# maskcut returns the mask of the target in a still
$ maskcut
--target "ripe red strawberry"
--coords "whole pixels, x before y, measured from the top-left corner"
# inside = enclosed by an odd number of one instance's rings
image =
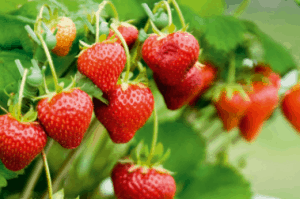
[[[121,34],[125,40],[130,50],[131,48],[137,39],[139,34],[138,29],[134,26],[126,23],[126,25],[122,25],[122,24],[117,28],[118,30]],[[114,31],[112,30],[110,30],[108,37],[108,39],[112,37],[114,35]],[[116,34],[117,42],[121,44],[121,41],[117,35]]]
[[[201,77],[203,86],[201,90],[198,94],[198,95],[193,98],[188,104],[192,106],[195,105],[197,101],[198,101],[202,94],[208,90],[213,83],[217,76],[217,70],[213,65],[209,63],[205,63],[205,64],[201,66]]]
[[[36,122],[20,122],[14,118],[10,114],[0,115],[0,158],[5,166],[8,170],[16,171],[20,170],[26,167],[42,150],[45,146],[47,141],[47,136],[42,127]]]
[[[66,17],[62,17],[57,26],[52,27],[51,29],[52,33],[55,29],[56,27],[58,30],[56,35],[56,39],[57,41],[56,45],[52,50],[52,52],[58,56],[65,56],[68,54],[73,42],[76,37],[76,28],[74,23],[71,19]]]
[[[279,100],[278,91],[277,87],[272,84],[268,84],[261,82],[254,82],[252,91],[248,93],[251,103],[240,122],[239,127],[242,135],[248,142],[254,141],[260,132],[262,127],[265,120],[270,116],[277,105]]]
[[[147,65],[158,75],[161,82],[166,85],[175,85],[179,83],[183,79],[185,75],[188,71],[196,62],[198,58],[199,52],[199,46],[198,42],[192,34],[185,32],[176,32],[165,36],[159,36],[155,34],[150,35],[145,41],[142,47],[142,56]]]
[[[250,100],[245,100],[241,95],[239,92],[234,92],[231,99],[227,97],[226,93],[227,92],[223,91],[219,99],[219,100],[214,103],[215,106],[219,116],[223,123],[224,128],[229,132],[229,131],[238,126],[239,122],[243,116],[248,107],[250,106],[251,102]]]
[[[126,60],[126,56],[125,51],[122,46],[118,43],[105,43],[96,43],[91,47],[83,51],[80,55],[78,59],[78,68],[79,72],[91,79],[93,83],[99,87],[103,92],[107,92],[115,86],[121,73],[125,66]]]
[[[124,164],[118,163],[114,168],[111,176],[113,183],[115,194],[118,199],[173,199],[175,195],[176,189],[176,184],[174,178],[170,174],[162,172],[153,168],[143,171],[143,167],[136,168],[134,164],[128,163]]]
[[[188,104],[190,100],[194,98],[201,91],[203,87],[202,72],[201,65],[198,61],[188,72],[185,76],[185,78],[181,80],[180,84],[174,85],[175,86],[166,85],[162,84],[156,74],[154,74],[154,78],[159,90],[163,96],[168,109],[175,110],[180,108],[184,105]]]
[[[109,102],[109,106],[105,104],[99,100],[94,98],[93,100],[94,104],[94,108],[95,114],[99,121],[104,125],[108,132],[113,142],[118,143],[127,143],[132,139],[135,134],[135,132],[143,126],[151,115],[154,107],[154,99],[150,89],[140,83],[138,84],[127,84],[117,85],[115,89],[111,90],[107,93],[106,98]]]
[[[289,90],[286,93],[283,99],[281,106],[281,108],[285,116],[288,120],[299,133],[300,131],[300,111],[299,113],[300,107],[300,84],[297,84]]]
[[[280,75],[274,72],[273,72],[271,68],[265,65],[257,65],[254,69],[255,73],[259,73],[264,75],[265,77],[269,78],[270,82],[274,85],[279,89],[280,89],[281,84],[281,80]]]
[[[38,118],[40,122],[43,126],[47,134],[55,140],[62,146],[65,148],[71,149],[75,148],[79,146],[86,131],[90,123],[92,115],[93,110],[93,106],[92,101],[88,95],[83,91],[79,89],[75,88],[68,91],[64,91],[55,95],[49,101],[49,98],[42,99],[38,104],[37,108],[38,114]]]

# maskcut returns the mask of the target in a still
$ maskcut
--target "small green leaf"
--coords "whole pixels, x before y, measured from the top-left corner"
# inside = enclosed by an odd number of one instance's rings
[[[155,150],[154,156],[158,156],[161,157],[163,153],[163,144],[160,142],[156,145]]]
[[[62,189],[60,190],[53,195],[53,199],[64,199],[64,189]]]
[[[7,182],[5,178],[1,175],[0,176],[0,187],[6,187],[7,186]]]
[[[171,33],[175,32],[176,28],[176,26],[172,23],[168,28],[168,32]]]

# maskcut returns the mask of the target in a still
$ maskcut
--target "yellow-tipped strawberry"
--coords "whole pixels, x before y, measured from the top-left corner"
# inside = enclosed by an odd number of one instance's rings
[[[76,36],[76,28],[74,23],[71,19],[66,17],[62,17],[61,19],[55,27],[54,25],[51,29],[52,33],[57,27],[56,41],[57,40],[56,46],[52,50],[52,52],[58,56],[65,56],[68,54],[74,40]]]

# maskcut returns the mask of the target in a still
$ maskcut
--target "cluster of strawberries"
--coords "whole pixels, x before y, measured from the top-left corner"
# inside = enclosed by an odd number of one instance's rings
[[[260,132],[263,125],[264,121],[268,119],[274,110],[277,106],[279,102],[279,96],[278,92],[280,87],[280,76],[272,71],[268,66],[259,65],[254,68],[254,76],[258,77],[257,80],[253,79],[251,85],[242,85],[247,94],[250,99],[246,99],[240,92],[233,92],[231,98],[227,96],[226,90],[221,91],[219,99],[214,102],[215,107],[223,123],[224,127],[228,132],[238,126],[240,130],[241,134],[246,140],[250,142],[255,140]]]

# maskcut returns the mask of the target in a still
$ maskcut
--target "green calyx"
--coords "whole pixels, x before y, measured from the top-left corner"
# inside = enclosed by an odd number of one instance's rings
[[[158,143],[155,148],[155,151],[150,162],[148,158],[150,154],[148,145],[145,145],[143,140],[131,151],[130,157],[127,157],[123,159],[119,160],[119,162],[123,164],[128,163],[132,164],[133,166],[129,170],[129,172],[132,172],[136,170],[141,168],[142,169],[142,173],[147,173],[149,169],[154,169],[159,172],[164,173],[172,174],[174,173],[170,171],[164,168],[163,168],[162,164],[169,158],[171,150],[169,148],[164,154],[164,151],[162,143]]]
[[[222,83],[215,85],[212,89],[211,88],[205,96],[210,98],[215,102],[219,100],[222,94],[223,93],[225,92],[227,98],[231,100],[234,94],[239,93],[244,100],[246,101],[250,101],[250,99],[248,95],[241,84],[231,83]]]

